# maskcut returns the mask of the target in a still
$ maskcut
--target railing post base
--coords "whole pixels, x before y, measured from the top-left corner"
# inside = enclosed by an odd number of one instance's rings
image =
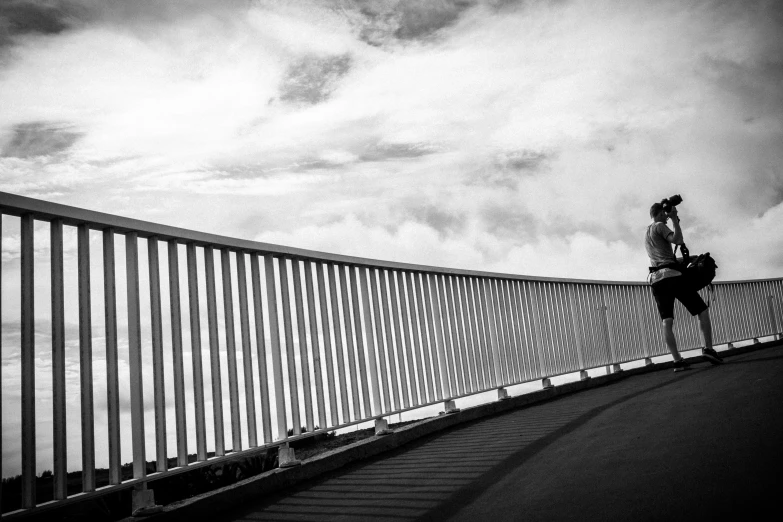
[[[549,378],[545,378],[543,379],[542,380],[542,388],[546,390],[546,389],[550,389],[554,388],[554,386]]]
[[[506,389],[504,388],[500,388],[497,390],[498,394],[498,400],[506,400],[510,398]]]
[[[461,410],[460,409],[456,407],[454,400],[448,400],[444,402],[445,412],[446,414],[450,414],[459,412]]]
[[[648,357],[644,359],[644,363],[646,367],[647,366],[653,365],[652,359]]]
[[[753,344],[758,344],[760,343],[758,339],[759,338],[753,338]]]
[[[162,511],[162,507],[155,504],[154,497],[154,491],[146,487],[146,483],[142,483],[142,484],[135,486],[132,492],[132,517],[142,517],[155,514]]]
[[[393,433],[393,430],[389,429],[387,420],[382,418],[376,418],[375,421],[375,436],[381,436],[391,434]]]
[[[284,468],[296,466],[301,464],[301,461],[295,458],[295,453],[294,449],[290,447],[288,443],[278,448],[278,463],[280,468]]]
[[[733,343],[728,343],[727,348],[727,350],[731,350],[736,348],[735,347]]]
[[[587,371],[585,370],[580,370],[580,381],[585,381],[590,380],[590,376],[589,376]]]
[[[623,371],[620,365],[621,364],[613,364],[611,367],[611,373],[620,373]]]

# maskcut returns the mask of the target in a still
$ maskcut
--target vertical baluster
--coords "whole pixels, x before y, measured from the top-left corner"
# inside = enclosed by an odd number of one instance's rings
[[[418,318],[418,322],[421,338],[421,348],[427,387],[427,401],[430,402],[441,399],[440,391],[436,391],[436,386],[433,382],[433,373],[429,350],[430,341],[428,341],[426,316],[427,314],[425,310],[426,307],[423,295],[422,283],[426,284],[426,279],[418,274],[412,274],[411,279],[417,304],[416,306]]]
[[[178,253],[178,242],[173,239],[168,241],[169,288],[170,304],[173,372],[175,412],[175,422],[177,438],[177,466],[187,466],[188,462],[186,413],[183,352],[182,345],[181,310]]]
[[[78,226],[78,276],[79,298],[79,333],[80,357],[82,436],[82,480],[84,492],[90,492],[95,490],[95,460],[94,437],[94,413],[92,363],[91,295],[90,280],[89,227],[83,224]]]
[[[309,318],[310,333],[314,371],[316,398],[318,413],[319,427],[324,430],[327,426],[327,423],[323,387],[323,378],[322,374],[319,335],[318,331],[316,307],[315,303],[314,294],[313,263],[310,261],[305,261],[305,284],[306,288]]]
[[[427,355],[427,343],[424,320],[424,314],[422,308],[418,274],[412,272],[408,272],[408,307],[411,312],[411,334],[413,338],[414,349],[416,360],[416,368],[418,373],[419,383],[419,395],[421,402],[430,402],[433,400],[432,389],[432,384],[429,385],[429,394],[427,390],[427,383],[430,382],[430,361]]]
[[[564,325],[568,319],[566,315],[567,311],[563,298],[563,285],[560,283],[553,283],[552,290],[554,305],[554,316],[555,336],[558,353],[558,358],[560,362],[559,373],[565,373],[574,368],[571,359],[572,351],[569,349],[570,345],[567,336],[567,330]]]
[[[502,310],[500,303],[499,289],[497,285],[497,280],[492,279],[488,280],[491,299],[489,300],[490,308],[490,320],[493,325],[493,330],[496,334],[497,352],[501,370],[499,383],[503,385],[510,383],[512,379],[508,349],[507,339],[502,318]]]
[[[417,359],[419,375],[418,388],[419,394],[417,399],[416,369],[414,366],[414,333],[411,322],[409,319],[409,309],[415,324],[415,318],[413,315],[413,310],[409,305],[410,294],[406,295],[405,283],[406,275],[410,275],[403,272],[399,272],[400,305],[402,318],[402,327],[405,337],[406,352],[408,363],[408,373],[411,389],[411,399],[414,406],[418,406],[424,399],[424,393],[423,384],[421,380],[420,358]],[[418,357],[418,344],[415,352]]]
[[[576,300],[577,285],[573,284],[568,284],[566,288],[567,294],[567,304],[569,315],[571,319],[571,326],[573,330],[576,347],[576,353],[578,369],[585,370],[584,353],[584,346],[582,330],[582,323],[579,315],[579,309]]]
[[[476,352],[477,348],[471,326],[471,318],[469,310],[469,299],[466,290],[466,282],[463,277],[455,276],[455,294],[459,298],[456,300],[460,302],[460,316],[464,331],[464,343],[466,354],[467,365],[470,369],[470,388],[472,392],[482,388],[479,375],[480,370]]]
[[[446,307],[446,299],[444,286],[441,274],[433,274],[433,280],[434,284],[433,289],[438,298],[433,300],[434,315],[439,349],[439,358],[441,365],[441,373],[444,378],[449,393],[448,398],[454,397],[461,394],[461,390],[458,385],[455,367],[453,360],[453,344],[450,339],[448,317],[448,311]]]
[[[489,302],[491,302],[491,296],[489,286],[491,280],[484,278],[477,280],[478,292],[480,300],[482,320],[483,319],[485,339],[487,344],[486,353],[488,358],[489,364],[487,368],[489,375],[489,388],[495,388],[501,386],[503,381],[501,372],[496,333],[490,320],[491,309],[489,307]]]
[[[458,295],[454,290],[453,280],[452,276],[444,276],[443,281],[443,288],[446,299],[446,308],[450,326],[451,335],[454,359],[455,375],[458,385],[460,395],[465,394],[471,391],[469,387],[469,369],[465,357],[465,353],[467,349],[459,320],[459,302]]]
[[[482,351],[482,344],[480,338],[480,324],[479,313],[476,308],[475,297],[473,290],[473,277],[465,277],[463,281],[463,294],[466,305],[465,311],[467,320],[465,325],[469,324],[470,335],[473,348],[473,361],[476,378],[476,384],[479,389],[483,390],[487,389],[487,385],[485,373],[485,363]]]
[[[370,280],[372,284],[372,293],[373,307],[375,311],[375,328],[378,350],[377,350],[380,367],[381,380],[383,392],[383,403],[385,411],[390,411],[392,408],[389,388],[391,380],[387,369],[386,356],[386,351],[384,341],[381,306],[379,298],[378,277],[383,277],[383,272],[373,267],[370,272]]]
[[[302,291],[300,265],[300,261],[296,259],[291,259],[294,288],[295,305],[298,331],[298,344],[300,356],[300,361],[302,377],[302,382],[305,410],[305,420],[307,431],[312,432],[314,428],[314,420],[312,398],[312,389],[310,377],[307,335],[307,327],[305,320]]]
[[[326,265],[329,278],[331,302],[332,318],[334,328],[335,344],[335,352],[337,360],[337,369],[340,388],[341,407],[343,422],[349,422],[350,416],[348,398],[348,392],[346,380],[342,338],[342,333],[337,285],[337,279],[335,273],[335,267],[339,269],[339,265],[334,265],[330,263]],[[350,332],[346,332],[346,336],[350,336]]]
[[[372,406],[370,400],[365,359],[361,319],[361,307],[359,301],[359,295],[356,271],[359,267],[348,266],[353,308],[354,329],[356,338],[355,344],[356,352],[356,361],[358,364],[358,379],[361,389],[364,407],[364,416],[371,416]],[[354,395],[358,395],[358,390],[355,389]],[[376,405],[380,410],[380,404]]]
[[[285,440],[288,436],[287,429],[287,417],[283,379],[282,357],[280,337],[276,287],[274,269],[274,257],[270,254],[264,256],[268,306],[267,306],[269,321],[273,376],[274,380],[274,395],[276,408],[278,431],[278,437]],[[284,272],[282,268],[285,263],[285,259],[280,259],[280,268],[281,279]]]
[[[432,364],[435,368],[436,380],[440,379],[439,383],[445,399],[448,399],[454,396],[449,385],[449,370],[446,361],[446,355],[443,343],[443,332],[441,328],[440,312],[437,301],[438,300],[437,275],[433,275],[427,274],[427,281],[424,286],[427,305],[428,320],[430,325],[430,344],[437,349],[437,361],[435,358],[435,353],[433,353]],[[436,293],[430,301],[430,292]]]
[[[215,441],[215,456],[225,456],[224,426],[222,388],[219,349],[215,279],[214,260],[214,252],[212,246],[204,246],[203,250],[204,254],[207,298],[207,309],[211,376],[214,433]]]
[[[519,341],[519,358],[520,380],[526,381],[532,379],[532,362],[530,356],[530,349],[532,344],[530,341],[530,326],[526,320],[525,312],[520,294],[521,283],[518,281],[509,281],[509,294],[513,311],[515,324],[517,325],[517,334]]]
[[[384,410],[381,399],[378,377],[376,354],[382,354],[382,350],[377,350],[373,341],[372,320],[370,305],[370,298],[368,289],[367,272],[366,268],[360,267],[359,272],[364,318],[364,329],[367,345],[367,353],[369,357],[370,378],[371,380],[373,401],[375,406],[375,410],[373,414],[377,415]]]
[[[347,363],[351,385],[351,396],[353,407],[354,419],[360,418],[361,414],[359,398],[360,392],[356,375],[353,335],[351,323],[351,314],[350,301],[346,276],[346,268],[350,270],[350,266],[337,265],[340,280],[343,316],[343,323],[345,332]],[[354,313],[359,314],[358,309]],[[346,367],[343,366],[343,372]]]
[[[297,373],[293,343],[293,338],[291,312],[288,278],[287,259],[282,257],[278,259],[282,307],[286,354],[287,358],[289,390],[293,435],[301,435],[301,419],[299,407],[299,397]]]
[[[154,400],[156,444],[156,472],[162,472],[168,470],[166,424],[165,411],[166,407],[165,398],[162,333],[160,283],[160,274],[158,248],[158,237],[148,237],[148,255],[150,294],[151,328],[153,364]]]
[[[328,386],[331,424],[334,426],[339,424],[337,400],[334,377],[333,373],[334,369],[332,355],[332,346],[330,333],[332,329],[330,325],[327,298],[327,294],[326,284],[323,271],[323,263],[317,261],[316,266],[316,273],[319,292],[319,299],[323,341],[327,381]]]
[[[484,384],[484,389],[490,389],[494,386],[493,367],[493,360],[490,353],[491,345],[488,332],[485,325],[484,314],[485,312],[482,303],[483,284],[480,278],[469,278],[471,287],[472,299],[478,344],[481,363],[481,373]]]
[[[252,366],[252,349],[250,339],[246,268],[244,252],[238,251],[236,255],[240,319],[240,331],[243,359],[243,372],[245,389],[246,416],[249,448],[258,447],[257,434],[257,425],[256,421],[254,380]]]
[[[192,370],[193,380],[196,432],[197,460],[202,461],[207,460],[206,441],[205,410],[203,384],[200,319],[198,288],[198,277],[195,244],[189,243],[186,248],[187,256],[190,329]]]
[[[506,324],[504,330],[507,341],[507,349],[509,356],[509,382],[520,382],[520,365],[518,355],[518,349],[517,340],[514,331],[514,324],[508,290],[508,280],[499,279],[498,282],[499,299],[500,298],[503,322]]]
[[[384,271],[381,268],[378,272],[380,287],[380,298],[385,328],[386,351],[388,358],[388,366],[390,387],[393,400],[393,409],[400,409],[400,399],[398,385],[394,346],[393,347],[392,328],[389,307],[386,278]]]
[[[66,428],[66,394],[64,322],[64,277],[63,254],[63,221],[55,218],[50,225],[51,270],[52,367],[53,403],[53,464],[54,500],[61,500],[67,498],[67,451]],[[109,342],[109,338],[107,334],[107,347]]]
[[[3,388],[2,383],[2,372],[0,372],[0,419],[2,419],[2,392]],[[2,212],[0,212],[0,257],[2,252]],[[0,470],[2,469],[3,453],[2,437],[0,433]],[[2,352],[2,322],[0,319],[0,355]],[[0,513],[3,513],[2,502],[2,489],[0,486]],[[2,296],[2,270],[0,266],[0,296]],[[0,318],[2,318],[2,300],[0,297]]]
[[[252,287],[254,307],[254,316],[259,375],[259,385],[260,391],[262,432],[264,443],[269,443],[273,440],[271,425],[271,418],[268,382],[268,373],[266,353],[265,328],[263,314],[263,301],[261,295],[259,256],[254,253],[250,253]],[[274,287],[267,287],[267,295],[274,292]],[[270,332],[271,330],[271,309],[270,311]]]
[[[395,335],[397,358],[397,364],[399,371],[399,377],[402,396],[402,405],[405,409],[410,407],[410,401],[407,375],[404,357],[404,352],[402,336],[402,330],[400,322],[396,276],[394,272],[389,269],[388,273],[391,310]]]
[[[241,427],[239,408],[238,379],[237,373],[236,350],[232,281],[229,249],[222,248],[221,255],[222,287],[223,291],[225,332],[226,338],[226,348],[229,384],[229,400],[232,434],[232,450],[236,452],[242,450]]]
[[[35,506],[36,500],[35,481],[36,477],[35,428],[35,356],[34,299],[34,222],[32,214],[26,214],[21,217],[20,229],[21,237],[21,329],[22,433],[22,508],[31,508]]]
[[[520,382],[524,380],[523,346],[521,334],[519,318],[516,308],[516,302],[513,295],[514,281],[508,280],[504,282],[505,301],[507,308],[507,313],[509,320],[511,338],[513,351],[512,352],[515,363],[516,373],[515,381]]]
[[[133,477],[137,479],[146,477],[145,436],[143,390],[143,373],[141,347],[140,305],[139,273],[138,262],[138,236],[136,232],[128,232],[126,236],[126,264],[127,284],[128,330],[130,381],[131,423],[133,459]]]
[[[109,448],[109,483],[113,485],[122,483],[120,435],[121,431],[120,417],[118,364],[118,345],[117,328],[115,260],[114,230],[106,229],[103,233],[104,295],[105,309],[106,355],[107,379],[108,440]]]
[[[442,351],[442,341],[439,345],[440,332],[436,334],[437,327],[434,321],[433,306],[433,302],[431,298],[430,281],[430,275],[422,272],[422,284],[428,329],[428,335],[431,354],[434,377],[434,384],[437,401],[450,396],[445,376],[441,378],[440,366],[443,362],[441,351]]]

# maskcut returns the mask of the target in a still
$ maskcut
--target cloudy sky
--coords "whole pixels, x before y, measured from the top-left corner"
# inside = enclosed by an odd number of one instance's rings
[[[0,2],[0,191],[212,233],[350,255],[432,265],[545,276],[641,281],[648,265],[642,241],[650,204],[678,192],[686,199],[679,209],[691,252],[711,251],[718,261],[720,280],[783,276],[783,4],[775,1],[433,0],[208,1],[4,0]],[[3,225],[3,268],[18,270],[18,225],[7,219]],[[3,387],[18,385],[18,367],[3,363]],[[4,294],[3,321],[19,323]],[[3,396],[4,433],[9,413]],[[102,317],[101,303],[95,304],[94,317]],[[4,441],[4,454],[17,451]]]
[[[641,240],[651,203],[677,192],[684,196],[681,214],[690,250],[714,252],[723,279],[781,276],[783,241],[783,8],[776,1],[374,1],[250,1],[125,2],[117,0],[7,0],[0,5],[0,183],[5,191],[219,234],[373,258],[526,274],[626,280],[644,280],[647,262]]]

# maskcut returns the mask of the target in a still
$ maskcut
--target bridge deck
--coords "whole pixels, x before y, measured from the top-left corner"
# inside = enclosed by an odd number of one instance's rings
[[[779,347],[732,357],[720,368],[702,362],[689,371],[675,374],[671,370],[653,372],[441,432],[377,458],[351,466],[225,514],[224,521],[293,520],[493,520],[613,520],[744,519],[765,508],[777,511],[783,468],[783,350]]]

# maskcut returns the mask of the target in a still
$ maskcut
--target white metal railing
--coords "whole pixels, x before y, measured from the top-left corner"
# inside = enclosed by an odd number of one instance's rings
[[[18,229],[18,256],[5,261],[0,282],[5,303],[19,298],[20,320],[3,326],[17,330],[21,377],[21,508],[36,508],[36,425],[36,356],[51,357],[51,445],[54,502],[70,502],[189,469],[232,452],[251,450],[436,403],[538,379],[667,354],[654,304],[646,284],[545,278],[450,269],[356,258],[223,237],[80,209],[0,192],[0,226]],[[714,341],[719,344],[780,333],[783,278],[717,283],[713,308]],[[67,437],[66,364],[78,349],[81,429],[79,437]],[[48,265],[51,307],[43,322],[36,317],[36,265]],[[67,488],[68,446],[81,445],[82,493],[69,495]],[[681,350],[697,348],[701,341],[694,321],[675,321]],[[99,338],[105,351],[105,380],[97,381],[107,396],[96,401],[93,341]],[[76,291],[67,292],[66,238],[75,229]],[[96,479],[96,435],[108,454],[108,486],[102,487]],[[122,447],[130,437],[133,478],[122,480]],[[67,342],[67,316],[78,302],[78,341]],[[50,324],[50,341],[36,344],[36,325]],[[93,298],[103,300],[102,337],[93,308]],[[154,427],[145,422],[145,398],[151,394]],[[147,474],[147,446],[155,448],[155,473]],[[122,423],[121,397],[129,398],[130,423]],[[49,240],[35,243],[36,229],[49,226]],[[127,346],[127,375],[120,371],[120,347]],[[124,266],[114,252],[124,235]],[[103,292],[93,284],[96,270],[103,278]],[[104,433],[96,433],[96,418],[106,419]],[[676,315],[683,320],[684,309],[677,306]],[[15,298],[6,294],[19,285]]]

